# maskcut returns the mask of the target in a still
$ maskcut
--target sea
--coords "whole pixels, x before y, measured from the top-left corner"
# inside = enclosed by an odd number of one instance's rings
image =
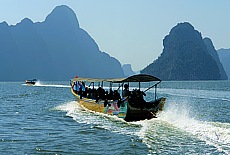
[[[114,116],[110,116],[90,111],[78,105],[70,90],[69,81],[48,81],[41,81],[34,86],[28,86],[21,82],[0,82],[0,155],[34,155],[38,154],[45,155],[82,155],[90,154],[95,155],[99,154],[108,155],[129,155],[133,154],[142,155],[160,154],[161,155],[194,155],[230,155],[230,81],[182,81],[184,82],[165,81],[161,82],[157,90],[157,97],[166,97],[166,103],[163,111],[157,115],[157,118],[133,122],[127,122]],[[152,95],[154,91],[150,91],[147,95]]]

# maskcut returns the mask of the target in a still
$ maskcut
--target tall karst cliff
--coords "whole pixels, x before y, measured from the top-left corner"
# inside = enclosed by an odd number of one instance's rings
[[[220,79],[221,80],[227,80],[228,78],[228,77],[224,68],[220,60],[217,52],[211,40],[211,39],[206,37],[206,38],[203,39],[204,42],[206,46],[208,51],[213,58],[216,62],[219,69]]]
[[[9,25],[5,22],[0,23],[0,81],[13,81],[24,80],[30,78],[38,78],[42,80],[68,80],[76,75],[80,76],[89,77],[123,77],[124,75],[120,62],[116,59],[105,53],[100,51],[96,43],[86,31],[79,27],[79,24],[75,12],[67,6],[57,6],[46,18],[45,21],[41,22],[33,23],[30,19],[26,18],[16,25]]]
[[[229,81],[230,79],[230,60],[229,62],[230,58],[230,48],[228,49],[222,49],[224,48],[217,50],[217,52],[219,56],[221,63],[222,63],[225,70],[227,74],[228,78]]]
[[[163,44],[164,48],[162,53],[160,57],[141,71],[141,73],[146,73],[154,75],[164,80],[217,80],[222,79],[220,73],[219,68],[216,62],[210,54],[202,38],[201,33],[194,29],[194,28],[189,22],[183,22],[185,23],[180,23],[171,29],[170,34],[164,37]]]

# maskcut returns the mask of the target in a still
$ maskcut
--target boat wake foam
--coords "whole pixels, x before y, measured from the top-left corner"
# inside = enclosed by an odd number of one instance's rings
[[[77,106],[77,101],[70,101],[72,102],[68,102],[58,106],[53,109],[63,111],[70,113],[70,114],[76,112],[80,110],[80,108],[81,107]]]
[[[34,86],[41,87],[56,87],[65,88],[69,88],[72,86],[68,85],[64,85],[52,84],[45,84],[40,81],[37,81]]]
[[[183,135],[188,136],[193,139],[194,138],[216,148],[217,150],[226,154],[230,154],[230,123],[208,122],[196,120],[189,115],[190,111],[190,107],[182,106],[183,105],[172,104],[166,108],[163,112],[159,114],[158,118],[154,119],[134,122],[126,122],[120,119],[115,116],[111,116],[104,114],[99,113],[88,110],[79,105],[77,101],[70,101],[72,102],[65,103],[56,107],[55,110],[65,111],[67,116],[72,117],[76,122],[80,123],[87,124],[93,128],[98,128],[111,131],[115,133],[127,135],[134,135],[139,137],[146,145],[150,149],[150,153],[154,149],[156,143],[160,142],[165,141],[164,143],[175,143],[170,140],[177,138],[176,139],[180,140],[180,138],[184,139]],[[173,136],[170,139],[169,136]],[[184,134],[184,132],[188,134]],[[169,133],[169,135],[166,134]]]
[[[127,135],[136,135],[135,133],[140,130],[141,125],[136,124],[132,124],[127,122],[120,118],[119,118],[116,116],[109,115],[97,112],[92,111],[85,108],[80,105],[79,105],[77,101],[71,101],[58,106],[54,108],[56,110],[65,111],[67,116],[71,117],[77,122],[81,124],[88,124],[92,126],[92,127],[99,128],[111,131],[112,132]]]
[[[170,124],[176,127],[193,135],[202,141],[204,141],[209,145],[216,147],[218,150],[227,154],[230,154],[230,123],[212,122],[199,121],[192,118],[189,114],[189,107],[173,104],[171,104],[165,111],[160,114],[158,119],[165,121]]]

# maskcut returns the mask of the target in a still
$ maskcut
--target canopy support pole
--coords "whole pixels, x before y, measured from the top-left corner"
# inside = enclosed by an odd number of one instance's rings
[[[157,85],[155,85],[155,101],[157,97],[156,97]]]

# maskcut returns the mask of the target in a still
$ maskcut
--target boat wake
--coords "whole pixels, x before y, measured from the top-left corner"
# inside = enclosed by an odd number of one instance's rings
[[[58,106],[54,108],[54,109],[67,112],[66,113],[66,116],[72,117],[77,123],[83,124],[87,124],[91,126],[93,128],[98,128],[108,130],[112,132],[121,134],[130,135],[134,135],[136,134],[134,133],[138,131],[137,127],[140,128],[141,126],[142,125],[128,123],[122,119],[115,116],[104,114],[97,112],[92,111],[85,108],[79,105],[77,101],[71,101]]]
[[[32,86],[39,87],[56,87],[65,88],[69,88],[72,86],[68,85],[56,84],[47,84],[40,81],[38,81],[35,83],[36,84]],[[26,85],[28,84],[24,84],[22,85]]]
[[[189,111],[190,111],[189,107],[183,106],[181,105],[171,104],[166,110],[159,115],[158,119],[162,121],[164,121],[178,128],[183,131],[185,131],[190,134],[191,134],[200,140],[205,142],[207,144],[215,147],[219,150],[217,151],[223,152],[227,154],[230,154],[230,124],[228,123],[214,122],[210,122],[200,121],[193,118],[189,115]],[[182,104],[185,105],[187,104]]]
[[[68,85],[56,84],[46,84],[40,81],[38,81],[33,85],[29,85],[29,86],[40,87],[54,87],[65,88],[69,88],[72,86]],[[28,86],[27,84],[21,84],[24,86]]]
[[[127,122],[117,117],[90,111],[86,109],[81,106],[75,101],[71,101],[55,107],[56,110],[65,111],[67,116],[73,118],[77,123],[89,125],[90,128],[95,128],[99,129],[108,130],[114,133],[134,136],[138,136],[141,140],[149,149],[151,153],[161,153],[154,150],[161,150],[163,146],[168,146],[167,150],[173,152],[178,153],[178,148],[180,153],[184,149],[190,148],[191,150],[187,150],[188,152],[190,151],[197,148],[197,144],[201,146],[205,144],[206,147],[211,146],[220,152],[222,152],[225,154],[230,154],[230,123],[210,122],[200,121],[195,119],[190,116],[190,107],[187,107],[182,105],[172,104],[165,109],[156,119],[146,120],[134,122]],[[187,142],[190,147],[184,145]],[[210,150],[211,153],[214,150]]]

